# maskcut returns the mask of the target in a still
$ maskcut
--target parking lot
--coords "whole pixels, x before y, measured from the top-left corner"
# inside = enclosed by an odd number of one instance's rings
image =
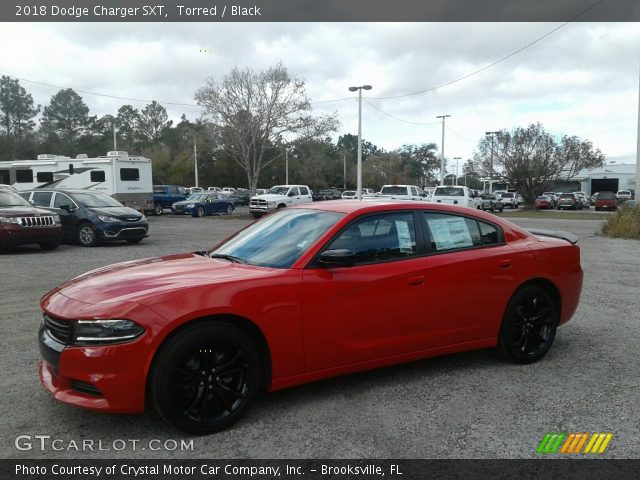
[[[243,420],[229,430],[205,437],[188,437],[144,415],[115,416],[88,412],[57,403],[39,385],[36,366],[39,354],[35,335],[40,321],[39,298],[56,285],[87,270],[120,261],[207,248],[252,220],[245,216],[200,218],[164,216],[149,218],[151,235],[138,245],[108,245],[91,248],[63,244],[56,252],[44,252],[34,245],[0,256],[2,276],[2,301],[0,305],[0,324],[3,330],[0,411],[0,455],[4,458],[167,458],[167,451],[131,448],[82,451],[71,448],[18,450],[13,443],[18,435],[47,435],[67,442],[93,439],[110,448],[116,439],[140,440],[139,448],[151,439],[193,439],[193,450],[171,452],[171,458],[536,458],[536,448],[546,432],[612,432],[614,436],[606,452],[606,457],[631,458],[640,455],[639,371],[640,243],[597,236],[601,220],[516,218],[511,220],[522,226],[566,230],[579,235],[585,276],[581,302],[574,319],[559,330],[553,347],[544,361],[531,365],[515,365],[500,359],[491,349],[443,357],[327,380],[262,396]]]

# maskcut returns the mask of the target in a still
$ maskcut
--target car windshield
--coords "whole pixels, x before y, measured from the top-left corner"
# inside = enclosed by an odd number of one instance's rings
[[[281,186],[275,186],[277,187],[273,187],[269,190],[269,194],[286,195],[289,189],[289,187]]]
[[[341,213],[299,209],[284,209],[266,217],[243,230],[212,252],[212,255],[222,255],[236,258],[244,263],[275,268],[288,268],[303,254],[332,226],[345,215]]]
[[[384,195],[407,195],[407,189],[406,187],[398,186],[386,186],[382,188],[380,193]]]
[[[13,192],[9,191],[0,190],[0,207],[24,206],[28,207],[32,205],[26,200],[19,195]]]
[[[106,195],[98,193],[73,193],[71,196],[76,203],[81,206],[86,207],[122,207],[123,205],[119,202],[112,198]]]
[[[434,196],[464,196],[464,190],[463,188],[455,187],[438,187],[435,191]]]

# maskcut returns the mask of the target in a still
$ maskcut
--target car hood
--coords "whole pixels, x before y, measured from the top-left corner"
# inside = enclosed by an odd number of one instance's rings
[[[52,212],[48,210],[41,209],[33,207],[21,206],[16,206],[14,207],[0,207],[0,216],[6,217],[45,216],[51,216]]]
[[[97,304],[105,302],[134,301],[144,304],[155,295],[171,291],[219,284],[229,279],[241,277],[245,279],[266,274],[272,269],[232,263],[221,259],[213,259],[194,253],[152,258],[121,263],[100,268],[83,274],[70,280],[48,293],[45,298],[57,293],[84,303]]]
[[[137,210],[127,207],[121,206],[123,207],[87,207],[92,211],[98,214],[103,215],[115,217],[123,219],[132,219],[134,218],[139,219],[143,216]]]
[[[252,197],[252,199],[261,199],[269,201],[270,200],[275,200],[279,199],[286,198],[286,195],[274,194],[262,194],[264,195],[260,195]]]

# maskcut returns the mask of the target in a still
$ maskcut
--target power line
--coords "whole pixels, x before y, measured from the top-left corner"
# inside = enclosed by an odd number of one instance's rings
[[[515,51],[488,65],[454,80],[450,81],[419,91],[405,94],[383,97],[369,97],[369,98],[381,100],[386,99],[394,99],[417,95],[436,90],[459,82],[484,71],[514,56],[556,32],[568,24],[573,22],[605,0],[599,0],[569,20],[545,34]]]
[[[394,115],[384,111],[368,101],[363,98],[363,101],[373,108],[379,112],[396,120],[405,123],[417,126],[426,126],[439,125],[441,122],[422,123],[414,122],[402,119]]]
[[[462,135],[447,125],[445,128],[463,140],[471,144],[475,145],[478,143],[474,141],[473,141]]]

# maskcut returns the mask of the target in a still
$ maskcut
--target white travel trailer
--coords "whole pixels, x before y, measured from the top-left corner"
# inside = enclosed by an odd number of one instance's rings
[[[90,158],[83,154],[72,158],[46,154],[38,155],[37,160],[20,160],[0,162],[0,184],[8,184],[20,191],[42,188],[53,188],[83,189],[104,193],[111,196],[125,205],[141,211],[153,211],[153,192],[151,159],[139,156],[129,156],[127,152],[119,151],[109,151],[106,156]]]

